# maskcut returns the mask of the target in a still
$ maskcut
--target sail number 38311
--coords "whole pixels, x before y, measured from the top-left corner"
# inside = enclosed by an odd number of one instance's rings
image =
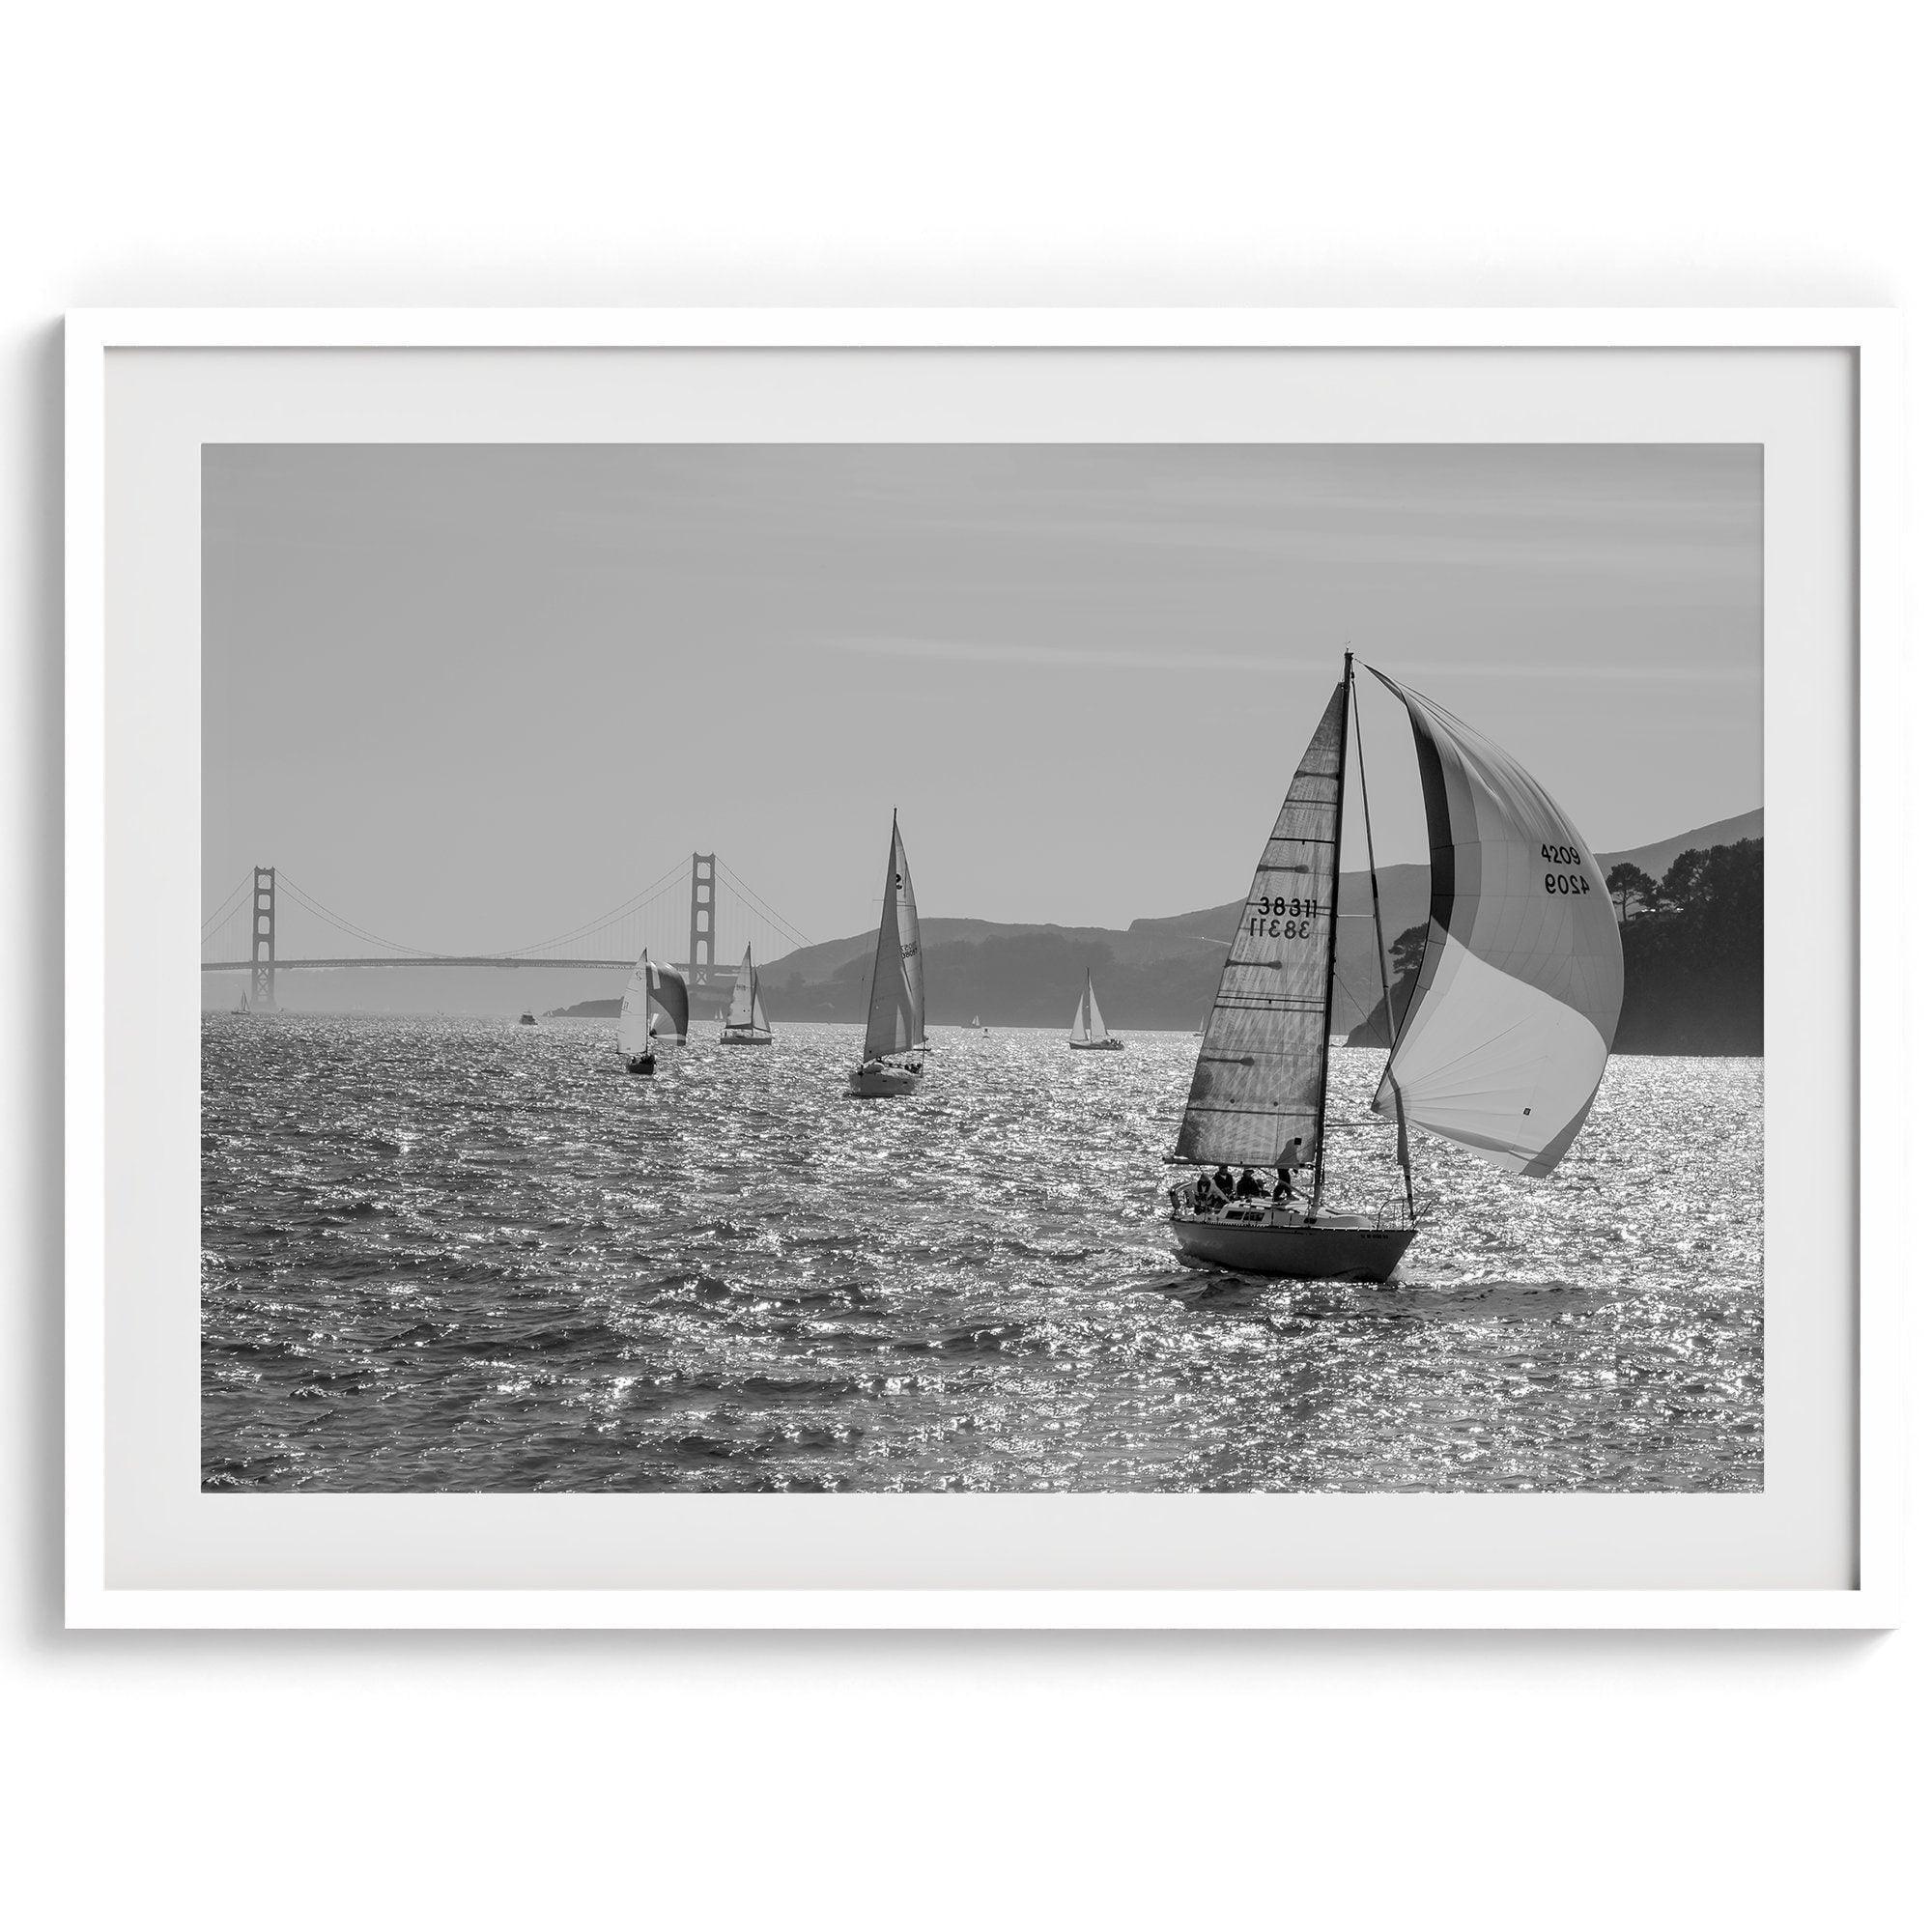
[[[1247,925],[1250,938],[1276,937],[1305,938],[1311,933],[1313,921],[1321,915],[1322,909],[1317,899],[1264,895],[1253,902]]]

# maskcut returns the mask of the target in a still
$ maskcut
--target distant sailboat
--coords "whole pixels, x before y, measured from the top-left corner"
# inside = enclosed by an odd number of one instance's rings
[[[1108,1034],[1094,989],[1090,968],[1087,974],[1083,992],[1077,1005],[1069,1038],[1069,1047],[1073,1050],[1099,1051],[1123,1051],[1123,1042]]]
[[[748,945],[733,986],[730,1003],[720,1043],[734,1045],[762,1045],[771,1043],[773,1037],[763,1009],[757,972],[753,960],[752,948]]]
[[[533,1013],[526,1010],[521,1014],[519,1024],[526,1026],[534,1026],[538,1023]]]
[[[1516,759],[1424,696],[1375,673],[1406,704],[1415,744],[1431,839],[1431,917],[1419,979],[1396,1035],[1372,1109],[1394,1122],[1402,1196],[1376,1214],[1323,1212],[1338,879],[1350,715],[1357,699],[1350,653],[1262,855],[1204,1035],[1174,1159],[1204,1170],[1194,1183],[1170,1189],[1175,1237],[1182,1256],[1198,1264],[1295,1277],[1386,1281],[1416,1235],[1408,1130],[1419,1126],[1532,1179],[1551,1172],[1582,1127],[1599,1086],[1622,1004],[1623,964],[1619,928],[1596,863],[1572,822]],[[1213,1167],[1271,1170],[1279,1177],[1231,1200],[1205,1171]],[[1387,962],[1364,782],[1362,796],[1377,949],[1387,1001]]]
[[[910,873],[895,812],[879,927],[867,996],[867,1025],[862,1065],[848,1077],[848,1091],[854,1097],[889,1097],[912,1093],[922,1073],[924,1039],[923,978],[918,918]]]
[[[689,994],[684,977],[673,968],[651,962],[647,947],[640,954],[624,991],[618,1019],[617,1043],[628,1071],[637,1074],[653,1074],[656,1068],[659,1035],[654,1026],[653,1003],[669,1019],[671,1041],[682,1046],[689,1027]]]

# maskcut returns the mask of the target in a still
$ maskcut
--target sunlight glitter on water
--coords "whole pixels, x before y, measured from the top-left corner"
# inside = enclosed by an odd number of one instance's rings
[[[204,1019],[204,1482],[209,1488],[350,1490],[1756,1490],[1762,1483],[1761,1061],[1613,1058],[1593,1118],[1553,1178],[1527,1183],[1418,1135],[1418,1189],[1435,1206],[1397,1280],[1384,1288],[1259,1282],[1182,1269],[1161,1222],[1167,1155],[1197,1043],[1185,1035],[1133,1035],[1122,1055],[1070,1055],[1061,1032],[940,1030],[916,1098],[856,1103],[843,1094],[857,1028],[787,1026],[769,1049],[722,1049],[704,1036],[655,1081],[623,1074],[611,1024],[211,1015]],[[1337,1204],[1379,1201],[1397,1184],[1382,1127],[1336,1136]],[[1337,1051],[1334,1118],[1364,1124],[1380,1054]]]

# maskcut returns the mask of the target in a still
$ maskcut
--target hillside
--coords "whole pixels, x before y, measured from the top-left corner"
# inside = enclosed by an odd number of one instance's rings
[[[1179,914],[1137,919],[1126,929],[1003,923],[960,918],[923,918],[928,1021],[937,1026],[964,1024],[977,1014],[991,1025],[1067,1025],[1087,969],[1091,968],[1108,1022],[1118,1029],[1192,1029],[1211,1000],[1242,900]],[[782,955],[762,969],[766,1005],[774,1019],[860,1020],[875,935],[864,931]],[[1372,1014],[1380,997],[1368,873],[1350,872],[1341,881],[1335,1015],[1337,1031],[1353,1030]],[[1756,835],[1737,828],[1762,827],[1762,811],[1747,813],[1626,852],[1601,855],[1604,870],[1626,860],[1660,877],[1676,855]],[[1415,864],[1386,867],[1379,876],[1383,938],[1392,953],[1399,935],[1427,919],[1430,868]]]

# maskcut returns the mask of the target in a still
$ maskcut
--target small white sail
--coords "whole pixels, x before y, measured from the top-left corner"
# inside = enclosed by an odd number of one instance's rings
[[[924,1004],[919,922],[910,873],[895,812],[879,928],[868,993],[867,1028],[864,1052],[867,1060],[907,1052],[924,1044]]]
[[[1071,1037],[1084,1043],[1090,1043],[1105,1039],[1107,1036],[1105,1023],[1094,989],[1090,970],[1076,1009],[1071,1031]]]
[[[619,1012],[617,1037],[618,1048],[627,1058],[635,1058],[647,1051],[651,1031],[650,988],[651,967],[647,948],[641,952],[626,985]]]
[[[732,1029],[743,1029],[758,1023],[753,1018],[755,995],[755,971],[753,965],[752,948],[748,945],[734,982],[725,1026]]]
[[[1539,1178],[1553,1170],[1582,1125],[1598,1089],[1620,1015],[1624,976],[1620,930],[1596,861],[1569,817],[1515,758],[1429,699],[1377,673],[1408,710],[1420,769],[1431,844],[1431,917],[1418,984],[1403,1018],[1375,1108],[1392,1118],[1398,1090],[1404,1122],[1471,1149],[1504,1169]]]

